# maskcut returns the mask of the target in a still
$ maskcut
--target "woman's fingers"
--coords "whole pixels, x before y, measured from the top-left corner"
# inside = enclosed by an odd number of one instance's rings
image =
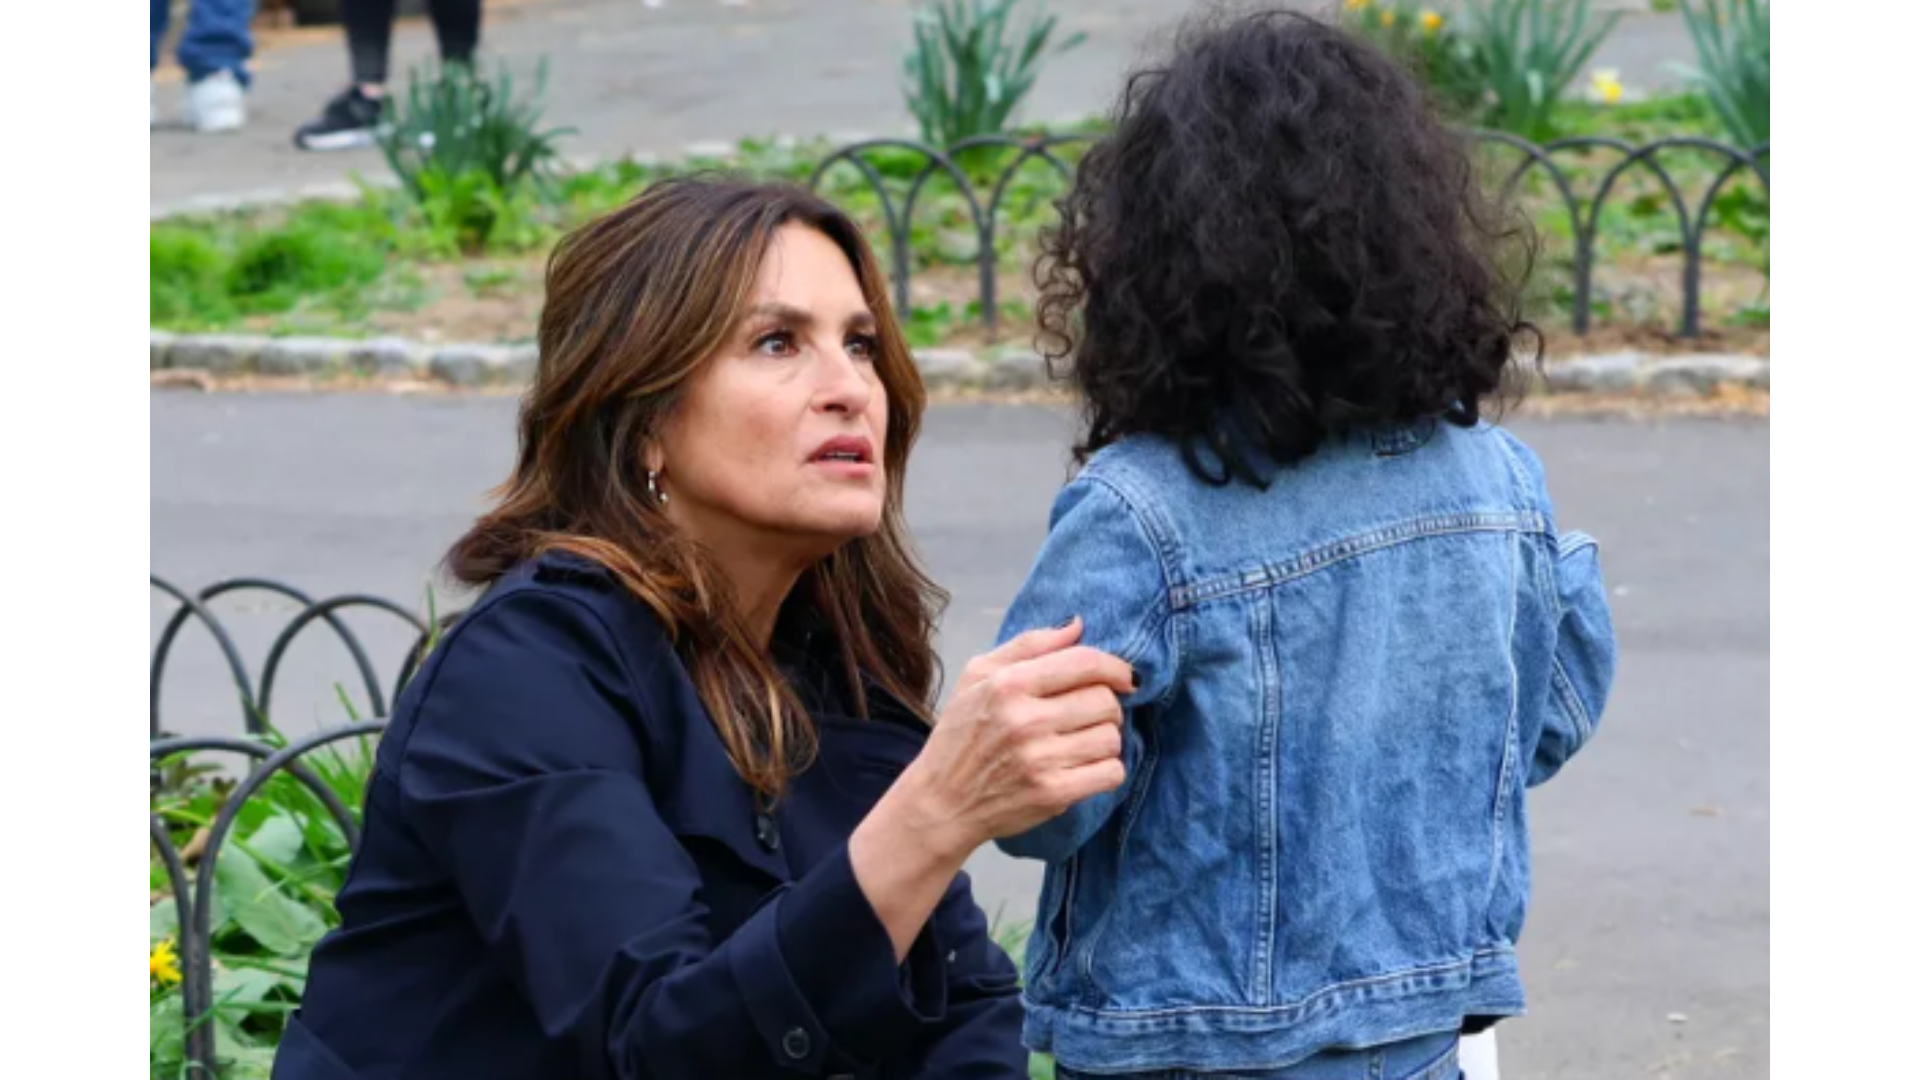
[[[1089,646],[1074,645],[1021,661],[1007,668],[995,677],[1013,684],[1019,690],[1035,697],[1049,698],[1088,686],[1101,686],[1115,695],[1131,694],[1137,686],[1132,666],[1112,654]]]
[[[987,677],[1004,668],[1052,653],[1075,644],[1080,640],[1084,627],[1082,621],[1076,616],[1060,626],[1027,631],[1014,637],[993,650],[975,657],[967,666],[968,673]]]
[[[1109,722],[1102,721],[1046,739],[1035,748],[1036,757],[1052,768],[1072,769],[1120,757],[1123,746],[1123,736],[1117,720]]]
[[[1117,758],[1107,758],[1093,763],[1064,770],[1059,775],[1059,805],[1062,810],[1093,796],[1117,790],[1126,780],[1125,765]]]
[[[1091,727],[1103,726],[1117,730],[1124,716],[1119,699],[1110,688],[1100,685],[1086,685],[1059,695],[1036,700],[1032,706],[1033,722],[1042,734],[1063,735]]]
[[[955,692],[995,677],[1019,664],[1066,649],[1078,643],[1084,631],[1084,623],[1077,616],[1056,627],[1031,630],[1018,635],[989,652],[975,656],[963,669]]]

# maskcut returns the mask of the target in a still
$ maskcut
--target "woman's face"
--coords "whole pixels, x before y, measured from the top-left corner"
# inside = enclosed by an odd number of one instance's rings
[[[886,397],[875,366],[875,323],[849,259],[833,241],[810,227],[790,223],[777,231],[765,254],[747,311],[720,349],[700,367],[648,455],[648,467],[658,472],[670,519],[698,540],[719,548],[808,558],[824,556],[850,539],[875,533],[880,524],[887,490],[884,457],[888,418]]]

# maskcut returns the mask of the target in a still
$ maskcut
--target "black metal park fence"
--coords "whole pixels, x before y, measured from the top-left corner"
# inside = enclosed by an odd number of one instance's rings
[[[1620,181],[1637,173],[1650,177],[1679,230],[1681,310],[1676,333],[1687,338],[1700,336],[1702,244],[1714,220],[1715,201],[1735,177],[1751,173],[1765,193],[1768,189],[1769,144],[1746,148],[1704,137],[1670,137],[1636,145],[1611,137],[1573,137],[1540,145],[1503,132],[1479,130],[1470,135],[1483,148],[1499,148],[1515,158],[1514,164],[1487,177],[1502,197],[1511,196],[1531,173],[1545,175],[1550,195],[1566,211],[1573,230],[1571,324],[1577,335],[1589,332],[1594,308],[1594,277],[1602,210],[1626,188]],[[907,312],[913,273],[912,229],[931,180],[945,177],[959,193],[978,247],[976,258],[981,319],[990,331],[999,328],[998,238],[1005,204],[1015,176],[1037,160],[1066,180],[1073,168],[1059,150],[1096,140],[1095,134],[1073,133],[1024,139],[1001,135],[970,138],[942,150],[910,139],[872,139],[845,145],[829,153],[814,169],[808,184],[817,190],[832,170],[853,168],[876,195],[882,211],[897,308]],[[1720,163],[1691,194],[1663,159],[1684,152],[1701,154]],[[1586,197],[1578,192],[1571,158],[1597,155],[1612,159]],[[879,153],[917,155],[925,164],[912,177],[890,177],[871,158]],[[961,162],[972,151],[1014,151],[984,183]]]
[[[157,576],[150,579],[152,589],[177,605],[157,636],[151,656],[150,758],[155,801],[150,823],[152,849],[168,883],[162,893],[175,904],[186,1065],[189,1075],[213,1077],[218,1069],[216,978],[213,953],[218,865],[245,807],[279,775],[289,776],[317,801],[352,852],[359,844],[358,806],[351,806],[307,761],[337,743],[379,735],[392,700],[419,665],[432,636],[428,624],[400,603],[360,593],[319,599],[284,583],[258,578],[230,579],[190,593]],[[279,738],[269,723],[276,685],[283,675],[289,650],[296,640],[316,631],[330,634],[343,646],[373,716],[290,739]],[[232,684],[236,717],[232,734],[183,736],[168,733],[163,726],[162,693],[182,635],[191,629],[209,635]],[[175,841],[177,824],[161,812],[167,764],[204,755],[236,755],[247,765],[210,820],[185,845]],[[257,677],[252,673],[227,623],[217,612],[222,602],[249,595],[272,597],[291,612],[272,640]],[[383,686],[365,643],[341,616],[353,611],[372,611],[400,621],[414,638],[390,687]]]

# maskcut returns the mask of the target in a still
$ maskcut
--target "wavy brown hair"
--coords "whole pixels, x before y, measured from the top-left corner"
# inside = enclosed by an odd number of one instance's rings
[[[928,714],[938,672],[930,636],[946,597],[919,567],[902,521],[905,465],[924,410],[925,392],[889,304],[884,276],[855,223],[824,200],[794,187],[704,177],[668,180],[563,238],[550,259],[539,331],[540,364],[519,413],[519,456],[512,477],[494,493],[498,504],[453,545],[446,562],[454,578],[484,587],[521,562],[549,551],[568,551],[604,566],[658,617],[687,667],[738,774],[770,799],[811,761],[817,739],[802,704],[743,625],[728,583],[701,547],[675,530],[658,504],[646,496],[644,452],[700,367],[720,348],[750,302],[760,263],[777,229],[792,222],[815,229],[837,244],[851,263],[877,326],[877,369],[889,408],[884,457],[888,487],[880,527],[873,535],[852,540],[805,572],[795,591],[832,626],[856,712],[866,716],[869,680],[923,717]]]

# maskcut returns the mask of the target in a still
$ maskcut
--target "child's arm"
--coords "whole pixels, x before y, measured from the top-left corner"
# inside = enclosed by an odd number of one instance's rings
[[[1595,541],[1584,533],[1570,532],[1556,537],[1556,576],[1561,616],[1555,649],[1547,715],[1528,777],[1529,786],[1541,784],[1552,777],[1591,737],[1608,698],[1616,663],[1616,643]]]
[[[1128,796],[1145,752],[1135,721],[1138,707],[1164,696],[1174,684],[1175,655],[1163,554],[1143,520],[1117,491],[1101,480],[1081,478],[1068,485],[1055,500],[1047,538],[1026,581],[1009,610],[998,639],[1001,643],[1029,629],[1058,625],[1078,615],[1084,621],[1083,643],[1120,656],[1134,667],[1137,690],[1123,699],[1123,756],[1128,778],[1119,789],[1078,803],[1058,817],[1022,834],[996,841],[1010,855],[1056,862],[1067,859],[1094,835]]]

